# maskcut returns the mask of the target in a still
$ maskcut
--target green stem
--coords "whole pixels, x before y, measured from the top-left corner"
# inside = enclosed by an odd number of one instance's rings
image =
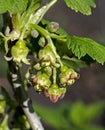
[[[60,56],[57,54],[56,49],[50,36],[49,32],[40,26],[35,24],[30,24],[30,28],[34,28],[35,29],[45,37],[48,42],[48,43],[51,47],[53,52],[55,55],[55,56],[62,67],[63,65],[60,59]]]
[[[0,36],[4,38],[7,38],[4,34],[0,32]]]
[[[5,37],[7,36],[3,35],[4,34],[0,32],[0,36],[3,38],[4,42],[4,47],[7,54],[8,50],[8,40],[11,38],[9,37]]]
[[[53,33],[49,33],[50,37],[61,41],[63,42],[67,42],[66,36],[64,35],[62,35],[60,36]]]
[[[5,129],[6,128],[7,130],[10,129],[6,127],[9,127],[7,125],[8,119],[8,115],[5,115],[3,122],[2,122],[0,127],[1,129]]]
[[[56,68],[54,66],[53,71],[53,84],[56,84]]]
[[[46,36],[50,35],[49,34],[49,32],[40,26],[36,24],[30,24],[30,28],[34,28],[35,29],[40,33],[46,38]]]
[[[61,66],[63,66],[63,64],[60,59],[60,56],[57,54],[56,49],[51,38],[49,37],[51,36],[46,36],[46,38],[48,42],[49,45],[51,46],[52,50],[56,57]]]

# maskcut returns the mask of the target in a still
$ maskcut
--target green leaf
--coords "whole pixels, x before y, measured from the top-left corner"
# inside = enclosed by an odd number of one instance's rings
[[[71,112],[69,114],[70,117],[68,118],[70,118],[72,123],[76,126],[78,127],[86,125],[84,124],[85,122],[85,114],[86,106],[81,102],[76,102],[78,103],[74,103],[71,108]]]
[[[5,13],[6,12],[8,8],[8,3],[7,5],[8,1],[0,0],[0,13]]]
[[[75,10],[75,12],[79,12],[85,15],[90,15],[91,13],[91,7],[96,7],[96,5],[94,1],[95,0],[64,0],[67,6],[73,10]]]
[[[54,43],[56,47],[58,53],[62,58],[65,54],[66,55],[71,58],[74,58],[74,55],[81,60],[81,63],[83,63],[83,65],[89,65],[95,61],[95,60],[99,63],[104,63],[105,61],[105,48],[104,46],[99,44],[93,40],[89,38],[74,36],[69,36],[66,31],[61,28],[60,27],[56,33],[59,35],[65,35],[67,39],[67,42],[62,41],[58,40],[54,41]],[[70,60],[61,59],[66,63],[64,64],[69,64],[70,62]],[[43,25],[47,24],[48,21],[47,20],[43,20],[41,21]],[[80,67],[82,67],[82,64],[81,65]],[[75,65],[74,67],[76,67]],[[78,64],[79,66],[79,63]]]
[[[37,104],[38,105],[33,104],[35,105],[33,106],[39,115],[41,116],[42,120],[43,120],[48,123],[55,127],[55,128],[60,127],[59,116],[54,116],[57,114],[56,111],[52,110],[54,109],[43,107],[45,106],[41,106]],[[55,113],[56,113],[56,114],[55,115]],[[59,118],[56,118],[57,117]]]
[[[52,126],[53,126],[54,130],[98,130],[103,130],[103,128],[97,126],[97,128],[98,129],[95,129],[96,127],[95,125],[93,125],[91,121],[97,117],[103,112],[105,107],[104,102],[94,103],[95,104],[85,105],[84,103],[80,102],[76,102],[74,103],[65,103],[61,105],[54,109],[46,106],[46,107],[41,105],[35,104],[33,106],[35,110],[40,116],[43,121]]]
[[[9,9],[10,12],[14,14],[17,13],[21,12],[25,10],[27,6],[28,0],[10,0],[11,4],[11,7]]]
[[[75,58],[71,58],[67,56],[63,56],[61,60],[62,60],[63,64],[67,66],[76,70],[77,69],[84,68],[82,67],[87,67],[88,65],[83,61],[79,59]]]
[[[95,59],[98,63],[102,63],[102,65],[105,61],[105,48],[104,46],[99,44],[93,40],[88,38],[84,38],[75,36],[70,36],[72,37],[68,37],[68,48],[71,49],[71,50],[75,55],[76,56],[80,59],[80,58],[85,56],[87,53],[94,61]]]
[[[91,125],[87,126],[81,130],[105,130],[105,128],[104,128],[100,126],[94,126]]]
[[[9,130],[8,123],[8,115],[6,114],[1,124],[0,125],[0,130]]]
[[[13,100],[11,98],[9,94],[5,88],[1,86],[1,93],[2,93],[7,104],[13,108],[17,107],[16,106],[16,102]]]
[[[3,1],[5,0],[0,0],[0,13],[4,13],[8,11],[13,14],[19,13],[25,10],[27,6],[28,2],[28,0],[9,0]]]
[[[89,125],[90,123],[91,125],[92,120],[95,119],[101,115],[105,107],[104,103],[102,102],[98,102],[93,104],[87,105],[85,105],[85,104],[81,102],[76,102],[78,103],[75,103],[72,105],[70,115],[69,115],[72,122],[75,126],[80,127],[85,127]]]
[[[65,108],[65,104],[59,107],[54,109],[45,107],[41,105],[35,104],[37,105],[34,104],[33,106],[36,111],[40,115],[42,120],[48,124],[54,127],[55,129],[60,130],[68,130],[70,128],[70,124],[67,122],[67,118],[65,118],[65,115],[66,111],[65,113],[66,109],[68,113],[67,107],[69,106],[66,106]],[[63,124],[65,125],[62,125]]]
[[[86,113],[85,114],[87,124],[88,123],[95,119],[101,115],[105,107],[104,103],[102,102],[97,102],[99,103],[95,103],[87,106]]]

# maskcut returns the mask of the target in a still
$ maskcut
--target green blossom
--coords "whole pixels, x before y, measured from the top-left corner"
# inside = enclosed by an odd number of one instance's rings
[[[15,63],[20,63],[21,61],[25,63],[25,64],[29,64],[29,62],[26,58],[28,54],[29,51],[27,47],[26,46],[25,42],[22,40],[18,40],[14,46],[12,47],[11,52],[13,59],[13,61],[17,62]]]
[[[48,89],[51,83],[51,82],[48,75],[44,73],[39,73],[34,77],[33,81],[34,83],[34,87],[36,91],[42,91]]]

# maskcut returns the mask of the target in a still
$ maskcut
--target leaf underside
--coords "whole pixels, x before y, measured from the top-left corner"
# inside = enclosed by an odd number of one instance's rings
[[[94,1],[95,0],[64,0],[67,6],[76,12],[79,12],[85,15],[90,15],[91,13],[91,7],[96,7],[96,5]]]

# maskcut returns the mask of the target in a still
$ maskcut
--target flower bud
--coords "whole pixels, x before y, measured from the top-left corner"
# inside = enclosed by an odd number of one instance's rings
[[[47,66],[43,68],[42,71],[42,72],[47,74],[49,76],[53,75],[52,74],[52,68],[49,66]]]
[[[23,123],[21,124],[24,124],[25,128],[30,129],[30,125],[28,121],[27,120],[26,116],[24,115],[23,114],[20,118],[22,118],[19,120]]]
[[[37,30],[33,30],[31,31],[31,35],[33,38],[37,38],[39,36],[39,32]]]
[[[59,24],[56,22],[51,22],[47,25],[46,29],[50,32],[53,33],[57,31],[59,27]]]
[[[60,94],[59,88],[57,84],[52,84],[50,88],[49,87],[48,92],[49,94],[58,95]]]
[[[38,63],[34,65],[34,67],[36,70],[40,70],[41,68],[40,63]]]
[[[61,66],[60,71],[63,72],[67,71],[68,69],[68,67],[66,66]]]
[[[36,91],[40,91],[47,90],[49,87],[51,83],[51,82],[48,75],[44,73],[39,73],[34,77],[33,81],[34,85],[34,89],[35,87]]]
[[[39,42],[38,40],[38,44],[42,47],[44,47],[46,43],[45,38],[44,37],[40,37]]]
[[[56,84],[52,84],[50,88],[48,90],[48,94],[46,94],[48,98],[49,96],[51,102],[52,101],[54,103],[58,101],[58,99],[60,99],[64,97],[66,90],[66,88],[57,87],[59,86]]]
[[[69,79],[67,82],[67,86],[70,86],[74,84],[75,82],[75,80],[73,79]]]
[[[22,61],[27,64],[29,64],[28,60],[26,58],[28,54],[29,51],[27,47],[26,46],[25,42],[22,40],[18,40],[14,46],[12,47],[11,52],[13,59],[16,63],[20,63]]]
[[[42,60],[43,61],[53,63],[57,62],[56,61],[56,59],[55,55],[52,50],[50,46],[48,45],[47,45],[42,49],[40,50],[38,55],[40,60],[41,58]]]
[[[19,31],[14,29],[14,30],[11,31],[11,34],[10,32],[8,36],[11,37],[11,41],[17,40],[19,38],[20,34],[20,32]]]
[[[48,60],[42,60],[40,64],[42,66],[40,67],[45,67],[50,66],[51,62],[50,63],[50,59]]]
[[[78,76],[78,75],[73,69],[65,67],[64,65],[61,69],[61,72],[59,76],[61,85],[64,86],[72,85],[75,81],[76,78],[77,80]]]

